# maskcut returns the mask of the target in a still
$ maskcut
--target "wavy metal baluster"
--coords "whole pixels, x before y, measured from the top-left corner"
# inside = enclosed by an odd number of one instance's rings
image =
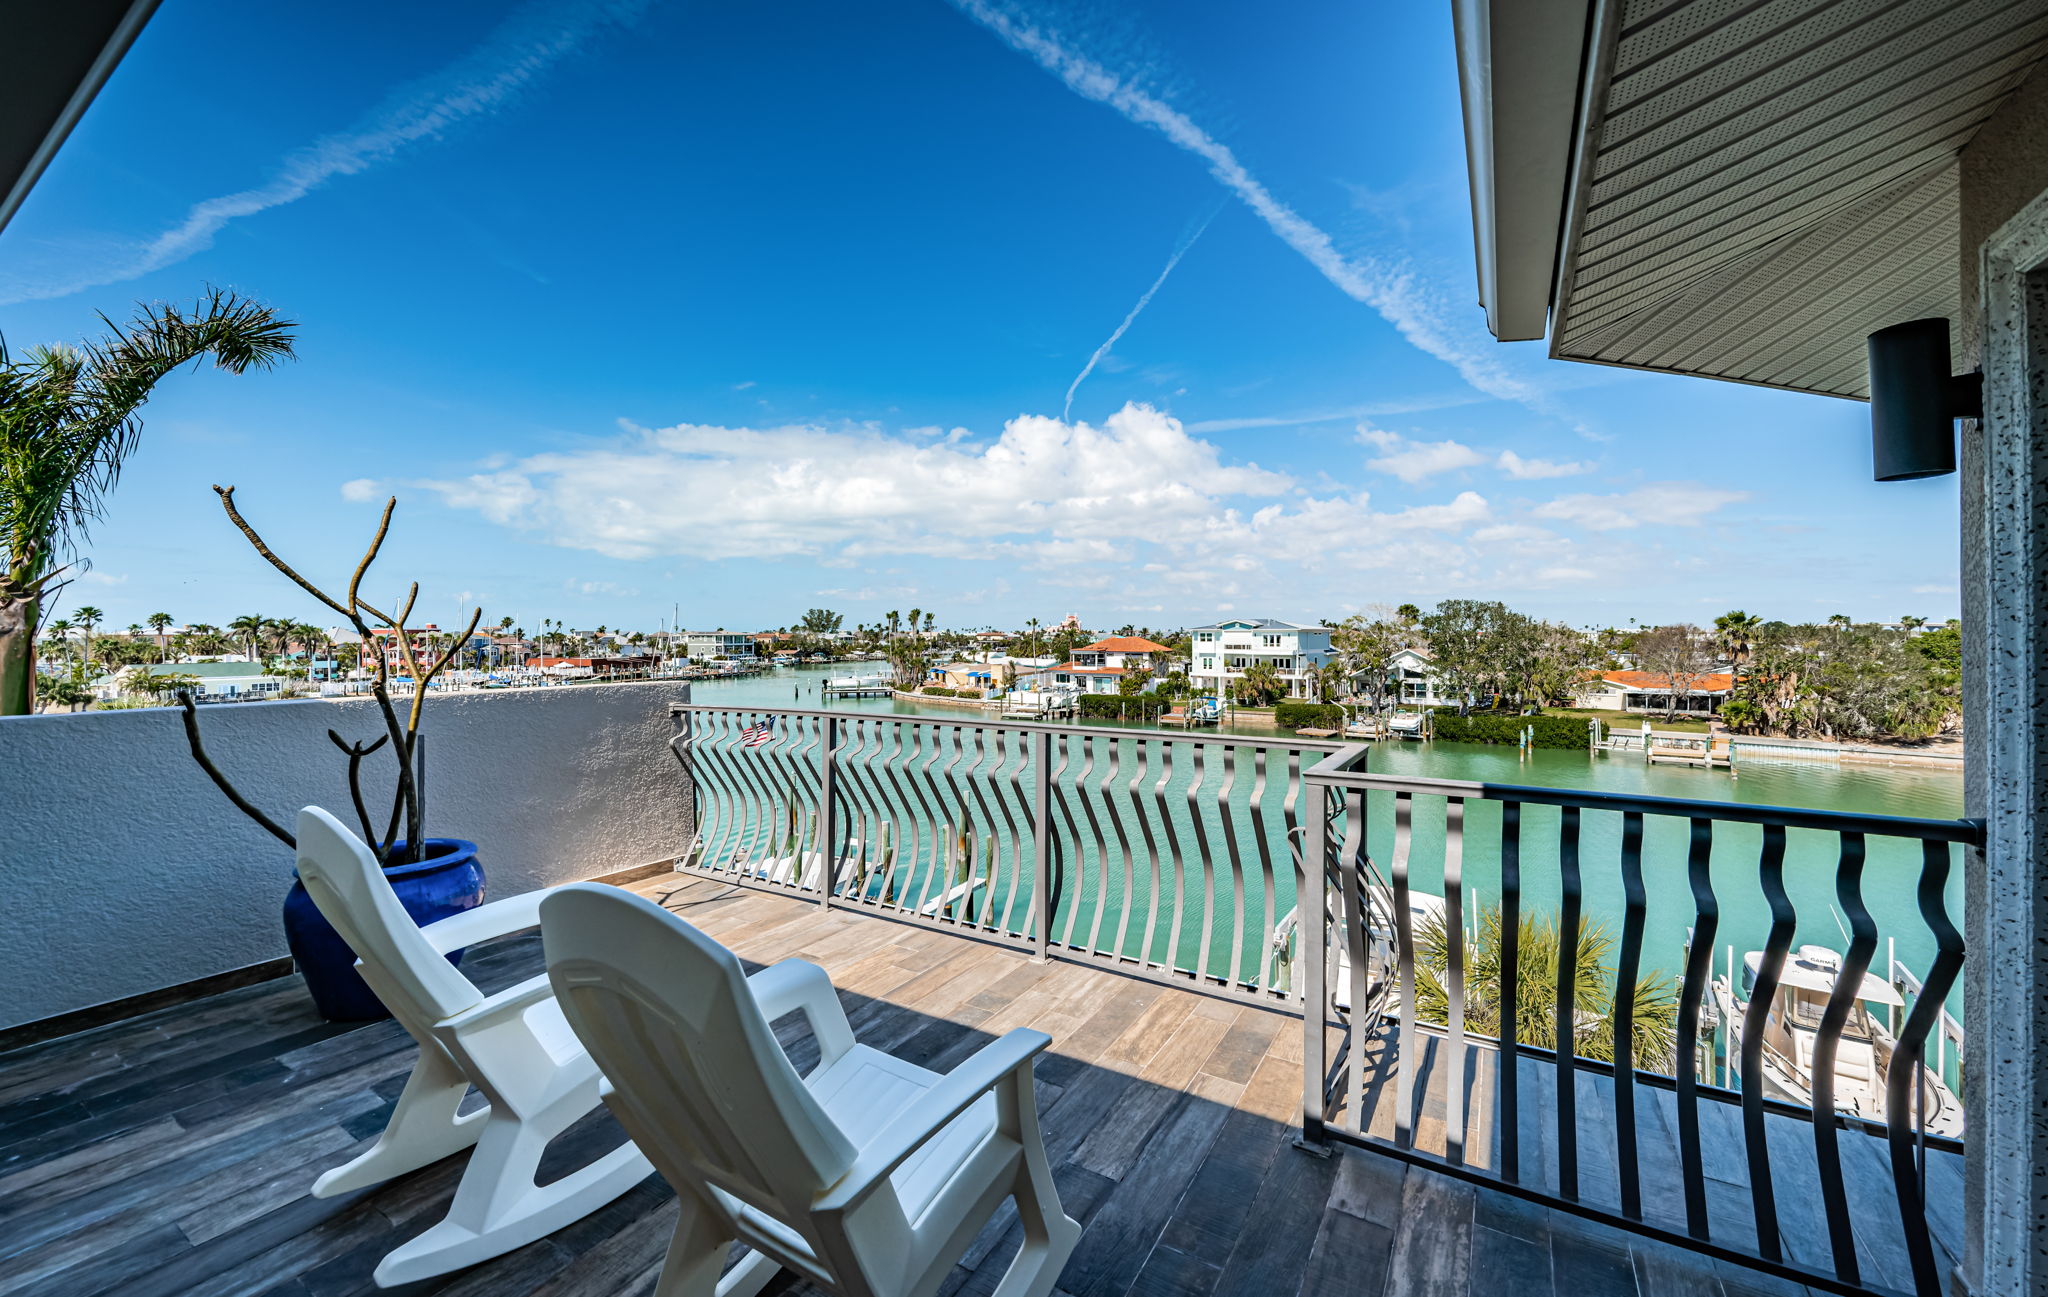
[[[1390,876],[1395,927],[1400,1005],[1396,1082],[1396,1143],[1403,1148],[1413,1148],[1414,1078],[1422,1063],[1416,1033],[1417,985],[1409,877],[1411,839],[1412,797],[1404,792],[1395,794],[1395,827]],[[1363,892],[1364,880],[1347,880],[1346,886]],[[1354,1005],[1360,1004],[1358,978],[1354,976]]]
[[[1053,821],[1054,832],[1053,867],[1049,874],[1053,884],[1053,914],[1057,922],[1061,907],[1065,908],[1065,922],[1057,943],[1074,950],[1073,933],[1082,904],[1082,887],[1078,872],[1085,863],[1078,823],[1072,809],[1070,789],[1082,775],[1068,775],[1073,762],[1072,736],[1061,734],[1057,746],[1058,762],[1051,776],[1054,809],[1057,813]],[[1059,830],[1060,821],[1065,822],[1065,834],[1062,839]],[[1076,871],[1070,887],[1068,874],[1070,869]]]
[[[1024,810],[1022,795],[1022,781],[1029,766],[1028,745],[1023,732],[999,731],[996,795],[1009,845],[1006,856],[1009,884],[999,913],[994,911],[995,881],[990,884],[991,927],[1003,935],[1021,935],[1011,927],[1018,893],[1024,871],[1022,864],[1026,853],[1025,840],[1020,834],[1017,812]],[[1009,769],[1014,732],[1017,766]]]
[[[1083,771],[1076,781],[1076,794],[1084,810],[1096,856],[1095,904],[1085,949],[1092,955],[1101,954],[1100,936],[1105,917],[1110,907],[1108,883],[1110,868],[1108,842],[1096,810],[1100,789],[1090,790],[1085,783],[1096,767],[1096,737],[1091,735],[1083,740],[1087,761]],[[1114,770],[1115,739],[1111,736],[1103,741],[1108,754],[1101,786],[1105,788]]]
[[[1231,795],[1236,778],[1237,748],[1233,745],[1225,750],[1225,780],[1217,795],[1222,831],[1227,846],[1232,892],[1232,935],[1227,986],[1234,991],[1242,989],[1245,985],[1242,973],[1246,919],[1245,906],[1245,880],[1238,833],[1231,802]],[[1205,954],[1203,965],[1205,972],[1211,967]]]
[[[1447,1161],[1461,1165],[1465,1157],[1466,1124],[1464,1083],[1466,1046],[1465,1010],[1466,1004],[1466,961],[1462,877],[1464,799],[1447,797],[1445,807],[1443,894],[1448,961],[1447,1011],[1448,1023],[1445,1116]]]
[[[1257,848],[1263,894],[1263,904],[1258,931],[1262,938],[1259,943],[1260,954],[1254,974],[1258,990],[1270,992],[1275,984],[1273,964],[1276,954],[1270,935],[1276,925],[1276,891],[1271,846],[1266,834],[1264,804],[1267,791],[1270,750],[1262,747],[1254,750],[1254,780],[1248,803],[1253,838]],[[1240,893],[1240,948],[1242,944],[1242,923],[1244,908]]]
[[[966,782],[976,810],[975,822],[977,830],[970,839],[970,846],[976,846],[996,833],[996,816],[990,808],[987,792],[993,786],[995,774],[1001,763],[999,754],[995,756],[995,765],[991,767],[986,730],[978,728],[971,731],[974,754],[966,774]],[[978,927],[976,898],[981,893],[971,889],[963,898],[965,921],[970,927]],[[993,855],[983,861],[991,873],[981,888],[992,899],[995,886],[993,875]],[[973,865],[974,859],[971,855],[969,883],[974,881]],[[995,803],[1000,807],[999,793]]]
[[[1713,821],[1703,818],[1689,819],[1688,877],[1695,906],[1695,921],[1679,1008],[1677,1027],[1676,1093],[1680,1160],[1689,1235],[1706,1241],[1710,1236],[1698,1106],[1698,1037],[1702,1001],[1712,977],[1712,961],[1718,929],[1718,903],[1712,886],[1710,869]]]
[[[1646,899],[1642,871],[1643,816],[1630,811],[1623,816],[1620,864],[1624,898],[1624,923],[1618,956],[1613,1010],[1614,1112],[1622,1213],[1638,1221],[1642,1216],[1633,1038],[1635,997],[1639,979]]]
[[[1141,797],[1140,788],[1148,776],[1156,754],[1165,754],[1170,750],[1162,740],[1139,740],[1138,759],[1134,764],[1131,782],[1126,790],[1132,809],[1132,818],[1139,824],[1146,850],[1149,874],[1147,889],[1147,914],[1139,956],[1140,968],[1150,968],[1154,965],[1153,946],[1158,916],[1161,885],[1161,861],[1151,817]],[[1166,755],[1159,755],[1159,760],[1171,760]]]
[[[1796,914],[1783,885],[1785,830],[1782,825],[1764,825],[1759,870],[1760,884],[1773,918],[1743,1023],[1740,1064],[1742,1113],[1751,1192],[1760,1254],[1773,1262],[1783,1259],[1763,1107],[1763,1051],[1766,1029],[1795,927]]]
[[[1087,894],[1087,843],[1102,844],[1102,826],[1096,822],[1096,808],[1087,796],[1087,777],[1096,773],[1096,735],[1087,733],[1072,740],[1081,752],[1081,768],[1073,772],[1071,800],[1081,802],[1081,814],[1087,818],[1087,833],[1084,837],[1065,788],[1060,791],[1059,800],[1073,844],[1073,906],[1067,910],[1067,931],[1062,945],[1093,955],[1097,952],[1093,940],[1082,939],[1078,948],[1073,941],[1073,931],[1079,923]],[[1096,864],[1096,910],[1094,926],[1102,924],[1102,863],[1099,849]]]
[[[906,792],[901,772],[909,771],[917,751],[908,740],[914,733],[914,726],[892,721],[889,725],[892,741],[885,757],[880,757],[882,775],[889,791],[889,803],[892,809],[892,828],[883,889],[884,902],[898,911],[904,910],[904,897],[915,874],[915,863],[922,840],[919,826],[921,817],[911,799],[915,789],[914,775],[910,777],[911,794]]]
[[[1921,914],[1936,942],[1936,953],[1899,1035],[1887,1078],[1886,1132],[1896,1195],[1916,1290],[1920,1297],[1935,1297],[1944,1290],[1925,1219],[1924,1167],[1916,1160],[1914,1102],[1923,1083],[1927,1038],[1938,1027],[1943,1009],[1964,961],[1964,940],[1946,913],[1946,887],[1951,868],[1951,846],[1944,842],[1924,841],[1917,899]]]
[[[1582,885],[1579,856],[1580,807],[1566,806],[1560,812],[1560,871],[1561,893],[1559,963],[1556,989],[1556,1046],[1554,1061],[1560,1193],[1566,1200],[1578,1200],[1578,1140],[1576,1128],[1576,1064],[1575,1027],[1578,937],[1581,925]]]
[[[1118,814],[1113,787],[1120,774],[1125,749],[1131,740],[1119,738],[1110,743],[1108,764],[1099,789],[1106,817],[1115,832],[1118,855],[1121,862],[1123,882],[1112,955],[1119,964],[1128,957],[1128,935],[1134,903],[1135,867],[1130,839],[1123,816]]]
[[[948,822],[947,804],[933,767],[945,756],[944,736],[939,726],[921,722],[915,727],[924,761],[911,775],[911,787],[916,795],[922,821],[929,829],[931,844],[928,852],[921,849],[915,861],[915,872],[910,882],[916,889],[916,898],[909,907],[912,913],[920,913],[929,897],[934,879],[945,872],[945,856],[948,850],[942,825]]]
[[[1169,943],[1177,941],[1178,923],[1181,901],[1178,888],[1182,870],[1178,837],[1174,830],[1165,794],[1167,786],[1172,777],[1175,753],[1178,744],[1170,740],[1161,740],[1158,745],[1162,763],[1161,777],[1152,790],[1158,821],[1170,860],[1175,889],[1172,898],[1166,898],[1166,861],[1158,861],[1152,913],[1147,932],[1147,956],[1151,959],[1153,927],[1159,917],[1161,901],[1165,899],[1170,907],[1167,917],[1173,928]],[[1171,974],[1174,968],[1170,948],[1161,966]]]
[[[684,731],[671,740],[671,746],[688,767],[697,802],[698,820],[696,827],[695,857],[698,869],[719,869],[717,862],[731,818],[721,807],[708,741],[715,732],[716,716],[693,712]]]
[[[1510,801],[1502,803],[1499,857],[1501,908],[1499,947],[1501,1004],[1499,1017],[1501,1030],[1499,1093],[1501,1150],[1501,1175],[1510,1183],[1519,1183],[1519,958],[1521,803]]]
[[[1368,1014],[1370,965],[1369,926],[1370,922],[1365,865],[1368,853],[1366,792],[1347,788],[1339,799],[1348,810],[1338,863],[1343,933],[1349,965],[1349,1047],[1346,1052],[1347,1110],[1361,1135],[1371,1128],[1371,1115],[1364,1108],[1365,1055],[1369,1044],[1380,1034],[1383,1026]],[[1397,795],[1397,850],[1405,854],[1400,824],[1404,823],[1406,795]],[[1405,1083],[1410,1059],[1398,1054],[1395,1061],[1400,1083]],[[1303,940],[1328,940],[1324,933],[1303,933]],[[1337,971],[1332,960],[1326,964],[1326,979],[1334,978]],[[1407,1119],[1399,1119],[1404,1132]],[[1323,881],[1311,879],[1311,887]]]
[[[1176,921],[1170,930],[1167,963],[1170,970],[1177,973],[1191,971],[1183,966],[1180,957],[1181,938],[1192,917],[1201,925],[1202,941],[1206,944],[1208,908],[1206,890],[1198,896],[1190,896],[1186,867],[1174,827],[1169,818],[1167,828],[1173,851]],[[1206,835],[1197,803],[1205,777],[1206,744],[1195,743],[1188,745],[1192,750],[1192,778],[1183,795],[1183,802],[1189,818],[1205,880],[1208,870]],[[1202,975],[1201,970],[1192,970],[1198,981]]]
[[[860,866],[852,894],[864,905],[879,904],[875,884],[882,882],[886,896],[886,875],[877,875],[888,863],[881,858],[882,835],[893,817],[884,792],[877,778],[877,768],[886,749],[885,724],[863,716],[854,721],[854,751],[845,764],[845,774],[860,815]]]
[[[1822,1197],[1837,1276],[1849,1285],[1860,1282],[1855,1240],[1842,1172],[1835,1104],[1836,1063],[1841,1035],[1856,1005],[1878,941],[1877,927],[1861,897],[1861,878],[1866,856],[1866,841],[1863,833],[1841,833],[1836,880],[1838,904],[1852,934],[1838,977],[1822,1015],[1813,1055],[1813,1136]]]
[[[759,713],[737,713],[731,719],[737,729],[727,750],[747,825],[746,836],[740,847],[747,857],[743,872],[772,881],[771,863],[779,849],[780,817],[777,811],[778,800],[771,783],[765,776],[759,749],[747,749],[739,737],[747,727],[746,722]]]

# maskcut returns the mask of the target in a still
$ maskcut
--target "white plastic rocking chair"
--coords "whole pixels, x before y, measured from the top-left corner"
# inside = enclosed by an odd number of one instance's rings
[[[409,918],[367,846],[323,809],[307,806],[297,817],[298,874],[323,914],[358,956],[359,973],[419,1045],[419,1056],[383,1134],[367,1152],[319,1177],[311,1192],[321,1198],[375,1185],[475,1145],[445,1219],[388,1254],[374,1272],[375,1282],[388,1286],[446,1274],[532,1242],[610,1202],[650,1174],[653,1166],[629,1142],[546,1186],[536,1186],[535,1175],[546,1144],[598,1105],[602,1076],[565,1021],[544,973],[488,997],[445,958],[453,950],[537,925],[541,891],[483,905],[420,928]],[[457,1115],[471,1084],[486,1096],[488,1106]]]
[[[1051,1039],[1040,1031],[1012,1030],[942,1077],[857,1043],[825,972],[803,960],[785,960],[747,979],[732,953],[650,900],[601,884],[575,884],[557,890],[541,906],[544,951],[564,1014],[610,1078],[606,1102],[683,1200],[655,1297],[751,1297],[783,1267],[846,1297],[921,1297],[930,1294],[1004,1198],[1015,1198],[1026,1237],[996,1291],[997,1297],[1046,1297],[1073,1249],[1081,1228],[1062,1213],[1038,1126],[1030,1068]],[[808,1076],[799,1077],[770,1029],[772,1020],[795,1010],[806,1015],[822,1056]],[[745,1242],[753,1252],[719,1277],[732,1241]]]

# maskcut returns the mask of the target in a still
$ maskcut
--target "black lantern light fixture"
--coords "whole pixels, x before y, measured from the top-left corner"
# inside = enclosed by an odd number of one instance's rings
[[[1875,480],[1898,481],[1948,474],[1957,471],[1955,420],[1982,416],[1982,374],[1952,375],[1949,322],[1944,316],[1902,322],[1871,334],[1867,337]]]

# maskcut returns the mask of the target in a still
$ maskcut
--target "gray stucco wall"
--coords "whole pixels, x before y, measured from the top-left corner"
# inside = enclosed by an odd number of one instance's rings
[[[281,957],[286,953],[278,914],[293,871],[290,851],[234,809],[191,761],[175,709],[0,718],[0,804],[8,829],[0,855],[0,1029]],[[686,684],[621,684],[430,698],[425,715],[428,832],[477,841],[493,898],[673,859],[691,833],[687,787],[670,749],[669,703],[688,700]],[[347,738],[373,738],[383,727],[372,703],[305,701],[215,706],[199,712],[209,753],[249,799],[288,827],[300,806],[320,803],[351,824],[343,758],[325,735],[330,726]],[[376,782],[388,786],[392,766],[380,755]]]
[[[2048,66],[2038,67],[1980,128],[1961,152],[1959,167],[1960,201],[1960,288],[1959,351],[1965,369],[1980,363],[1981,295],[1978,282],[1981,249],[1990,236],[2048,187]]]

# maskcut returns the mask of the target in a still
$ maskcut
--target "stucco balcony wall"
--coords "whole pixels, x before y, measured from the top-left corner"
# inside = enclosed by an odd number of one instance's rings
[[[0,718],[0,804],[9,830],[0,854],[7,892],[0,906],[0,1030],[279,959],[286,954],[279,911],[294,868],[289,850],[233,808],[192,761],[175,708]],[[493,898],[668,861],[681,852],[693,828],[687,782],[670,748],[670,704],[688,700],[686,684],[646,682],[431,697],[424,720],[428,832],[477,841]],[[373,739],[384,727],[373,703],[351,699],[205,706],[198,714],[209,753],[248,798],[288,828],[299,807],[319,803],[352,824],[343,758],[326,735],[330,727],[348,739]],[[366,763],[366,788],[388,788],[394,768],[383,752]]]

